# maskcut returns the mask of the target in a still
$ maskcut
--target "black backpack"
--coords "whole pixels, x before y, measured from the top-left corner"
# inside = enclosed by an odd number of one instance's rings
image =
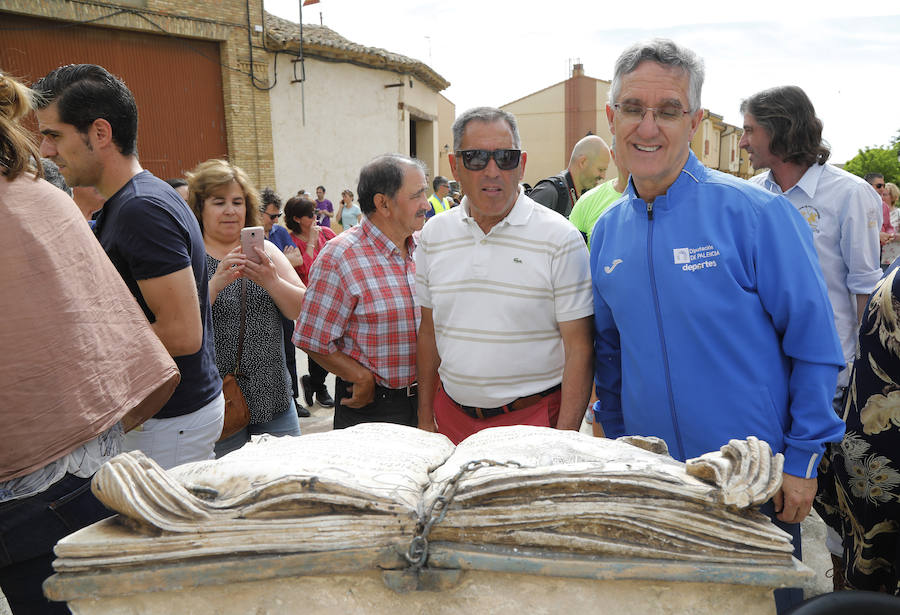
[[[565,217],[567,217],[571,211],[570,194],[568,184],[565,176],[565,172],[538,181],[532,189],[526,190],[525,194],[541,204],[553,209]],[[549,197],[551,187],[556,193],[556,197],[555,202],[551,203]]]

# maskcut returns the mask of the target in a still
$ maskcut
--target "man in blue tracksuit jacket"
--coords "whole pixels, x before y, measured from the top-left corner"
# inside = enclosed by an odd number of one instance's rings
[[[703,75],[702,61],[690,51],[659,39],[631,47],[618,60],[606,113],[617,144],[617,156],[632,173],[625,195],[599,218],[591,236],[591,265],[595,314],[597,415],[608,437],[626,434],[654,435],[665,439],[673,457],[683,460],[717,449],[731,439],[755,435],[785,456],[784,485],[773,501],[780,521],[795,525],[807,515],[816,492],[816,467],[827,442],[840,441],[845,427],[832,409],[831,400],[843,357],[834,327],[832,312],[808,225],[789,202],[745,181],[705,168],[690,150],[690,141],[703,116],[699,98]]]

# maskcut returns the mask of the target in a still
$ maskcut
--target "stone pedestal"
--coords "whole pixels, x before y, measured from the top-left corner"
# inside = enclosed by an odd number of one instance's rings
[[[518,426],[482,430],[455,447],[444,436],[391,424],[365,424],[334,433],[257,441],[219,460],[189,464],[165,471],[140,452],[121,454],[104,465],[93,478],[92,492],[118,515],[68,536],[56,545],[55,575],[44,584],[48,598],[67,602],[76,615],[355,613],[479,613],[521,615],[559,613],[758,615],[774,613],[773,588],[799,586],[811,572],[791,558],[790,538],[756,509],[780,488],[783,460],[759,440],[731,441],[720,450],[682,464],[668,456],[661,440],[635,438],[613,441],[545,428]]]
[[[45,593],[53,600],[66,601],[75,615],[116,615],[229,614],[280,615],[293,612],[309,614],[438,614],[483,613],[516,615],[546,613],[592,613],[607,614],[774,615],[773,588],[798,585],[812,573],[795,559],[791,566],[762,567],[727,564],[575,556],[544,551],[434,543],[429,547],[429,565],[417,574],[410,572],[401,553],[406,547],[263,556],[186,558],[180,564],[142,565],[106,570],[57,573],[45,583]],[[66,539],[73,548],[82,540],[95,544],[106,535],[114,539],[122,530],[113,518],[88,528]]]

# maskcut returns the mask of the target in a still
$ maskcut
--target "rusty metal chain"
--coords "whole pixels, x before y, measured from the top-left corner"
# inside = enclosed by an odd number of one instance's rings
[[[434,525],[443,521],[450,507],[457,492],[460,480],[466,475],[484,467],[523,467],[520,463],[512,461],[506,462],[499,462],[487,459],[469,461],[463,465],[452,478],[445,483],[440,493],[432,503],[429,509],[421,516],[417,525],[416,534],[411,541],[410,545],[405,557],[410,564],[410,569],[417,572],[424,566],[428,558],[428,537]]]

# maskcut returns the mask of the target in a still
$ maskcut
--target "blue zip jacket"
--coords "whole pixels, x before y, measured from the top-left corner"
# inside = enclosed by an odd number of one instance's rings
[[[591,267],[595,312],[596,388],[599,400],[598,417],[609,438],[627,434],[654,435],[665,439],[673,457],[683,460],[716,450],[733,438],[759,437],[785,456],[785,472],[802,477],[813,477],[826,443],[841,440],[845,426],[831,407],[838,372],[844,363],[833,320],[833,315],[808,225],[789,201],[735,177],[705,168],[691,152],[679,178],[650,205],[637,196],[632,183],[619,201],[599,218],[591,236]]]

